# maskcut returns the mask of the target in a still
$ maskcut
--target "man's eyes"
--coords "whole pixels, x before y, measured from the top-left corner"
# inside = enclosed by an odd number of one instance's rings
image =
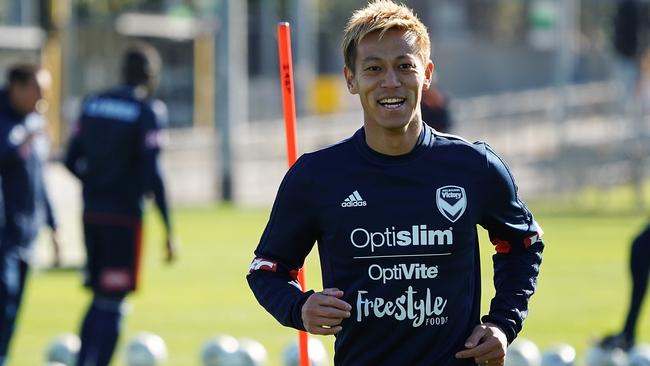
[[[416,68],[415,64],[409,63],[402,63],[404,64],[399,64],[398,67],[401,70],[412,70]],[[369,72],[377,72],[382,70],[382,66],[372,65],[364,68],[364,71]]]

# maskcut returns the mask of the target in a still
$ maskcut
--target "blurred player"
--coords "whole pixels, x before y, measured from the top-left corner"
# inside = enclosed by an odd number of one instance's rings
[[[37,103],[41,100],[43,89],[49,80],[47,72],[32,64],[17,64],[9,69],[6,88],[0,91],[0,171],[2,202],[1,213],[3,224],[0,228],[0,366],[5,364],[10,343],[24,290],[33,244],[41,226],[46,222],[52,227],[52,240],[54,247],[55,263],[58,263],[59,246],[56,237],[56,227],[45,189],[42,170],[43,157],[38,154],[38,140],[44,138],[43,124],[38,122],[43,120],[33,116]]]
[[[421,105],[422,114],[421,117],[423,122],[434,129],[438,132],[446,133],[450,133],[453,126],[453,121],[449,105],[449,98],[436,83],[432,80],[431,84],[423,91]],[[435,74],[431,77],[435,79]]]
[[[408,8],[386,0],[378,0],[353,13],[343,36],[344,72],[349,92],[358,95],[364,112],[363,127],[350,138],[334,146],[302,156],[289,171],[280,186],[270,218],[257,249],[247,279],[257,299],[281,324],[321,335],[336,335],[335,365],[504,365],[506,345],[518,335],[528,311],[528,300],[535,290],[543,246],[540,228],[518,196],[512,176],[502,160],[484,143],[472,144],[458,137],[439,134],[422,123],[420,106],[422,90],[428,87],[434,67],[429,56],[430,43],[426,28]],[[477,224],[486,228],[497,253],[493,256],[495,293],[488,314],[480,318],[480,272]],[[303,293],[294,279],[315,242],[318,242],[324,291]]]
[[[617,0],[616,3],[614,16],[612,20],[612,38],[615,66],[615,73],[622,112],[626,115],[637,112],[633,110],[638,100],[637,94],[640,80],[640,66],[641,57],[647,48],[648,36],[648,28],[650,28],[649,9],[646,1],[634,0]]]
[[[70,141],[65,163],[69,170],[79,178],[82,184],[84,205],[83,222],[87,254],[86,283],[93,291],[94,297],[82,324],[80,336],[82,343],[78,362],[80,366],[108,366],[118,339],[125,297],[137,287],[141,248],[141,228],[144,198],[151,193],[160,212],[166,229],[166,261],[172,261],[175,255],[169,213],[162,176],[159,169],[160,127],[166,123],[166,109],[164,103],[151,99],[160,72],[161,62],[158,52],[150,45],[140,44],[127,50],[123,58],[122,67],[123,85],[101,93],[88,96],[83,102],[80,118]]]
[[[619,84],[621,103],[627,113],[631,110],[635,113],[634,117],[640,124],[644,118],[635,114],[643,111],[629,106],[637,101],[637,92],[643,103],[648,103],[648,88],[646,84],[648,80],[648,61],[642,56],[647,55],[648,29],[650,25],[648,2],[636,0],[619,0],[616,5],[613,21],[613,44],[616,57],[617,77]],[[632,243],[629,263],[632,280],[632,292],[624,326],[620,332],[606,336],[600,341],[602,348],[620,348],[627,351],[634,345],[636,329],[641,306],[647,290],[648,276],[650,269],[650,226],[636,237]],[[633,164],[634,169],[640,169],[644,164]]]
[[[632,242],[629,265],[632,282],[632,290],[624,326],[621,332],[607,336],[601,341],[601,346],[605,348],[620,348],[627,351],[634,346],[638,319],[642,303],[647,293],[648,277],[650,273],[650,226],[648,226]]]

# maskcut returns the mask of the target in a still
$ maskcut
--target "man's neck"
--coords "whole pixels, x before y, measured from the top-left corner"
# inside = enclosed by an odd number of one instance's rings
[[[422,124],[418,119],[414,119],[403,128],[389,129],[380,127],[375,124],[371,126],[364,124],[366,138],[366,142],[371,149],[381,154],[395,156],[406,154],[413,150],[418,140],[422,130]]]

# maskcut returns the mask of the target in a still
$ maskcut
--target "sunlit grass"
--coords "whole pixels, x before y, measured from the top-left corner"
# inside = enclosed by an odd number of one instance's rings
[[[294,337],[295,332],[281,326],[257,304],[246,283],[245,276],[254,249],[268,217],[268,210],[242,210],[228,207],[205,209],[182,209],[175,212],[176,225],[182,244],[179,261],[170,267],[162,263],[162,234],[157,217],[147,215],[145,256],[141,289],[131,299],[132,309],[125,322],[125,329],[113,365],[123,365],[123,351],[125,342],[138,331],[147,330],[158,334],[166,340],[170,356],[168,365],[199,365],[199,349],[208,337],[221,334],[252,338],[262,342],[269,351],[269,366],[280,366],[282,348]],[[629,242],[645,223],[645,217],[628,208],[602,211],[564,208],[559,210],[541,201],[532,205],[533,212],[539,207],[537,218],[545,230],[546,247],[537,293],[531,302],[529,318],[521,335],[534,341],[542,348],[557,342],[567,342],[574,345],[580,354],[584,352],[591,338],[621,326],[628,295],[629,283],[626,271]],[[42,365],[46,346],[54,336],[62,332],[76,332],[90,296],[81,286],[80,274],[75,271],[45,271],[32,273],[14,345],[10,366]],[[483,308],[485,312],[492,293],[490,256],[494,251],[483,234],[482,241],[483,286]],[[312,253],[308,262],[308,285],[320,289],[319,268],[316,255]],[[642,316],[640,323],[640,339],[650,341],[650,326],[648,316]],[[321,338],[331,350],[333,338]]]

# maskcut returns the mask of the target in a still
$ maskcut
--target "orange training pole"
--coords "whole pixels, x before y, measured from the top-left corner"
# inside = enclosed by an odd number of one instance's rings
[[[297,159],[296,115],[291,46],[290,27],[289,22],[280,22],[277,27],[281,84],[287,148],[287,157],[289,168],[293,165]],[[300,366],[309,366],[308,347],[308,334],[304,331],[299,331]],[[305,276],[304,278],[305,266],[298,272],[298,279],[304,292],[306,287]]]
[[[285,123],[285,127],[287,142],[287,156],[289,167],[293,165],[297,159],[296,117],[293,72],[291,46],[290,26],[288,22],[282,22],[277,25],[280,68],[281,85],[282,91],[283,108]]]

